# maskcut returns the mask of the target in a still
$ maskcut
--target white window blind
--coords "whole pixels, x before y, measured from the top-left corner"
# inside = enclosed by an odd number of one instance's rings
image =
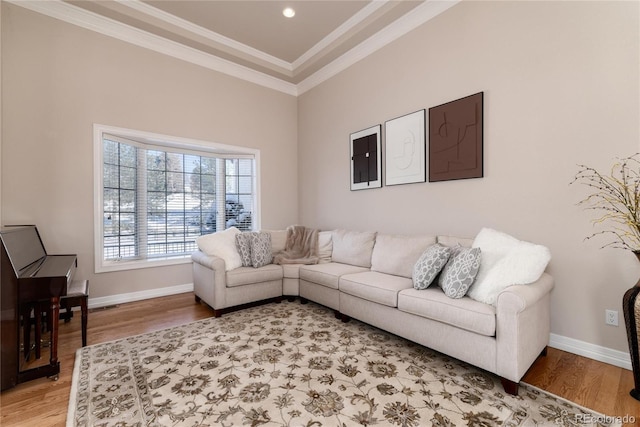
[[[195,239],[199,236],[234,226],[242,230],[252,230],[254,225],[255,177],[255,161],[252,156],[201,152],[191,149],[144,143],[105,133],[102,138],[102,262],[148,260],[160,258],[188,256],[196,249]]]

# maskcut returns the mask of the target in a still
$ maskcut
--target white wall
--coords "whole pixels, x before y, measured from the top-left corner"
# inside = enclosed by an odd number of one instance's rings
[[[297,221],[298,207],[297,193],[296,98],[218,73],[43,16],[14,5],[2,3],[2,197],[2,224],[35,223],[41,232],[47,250],[51,253],[77,253],[79,261],[78,275],[91,280],[91,299],[192,283],[191,264],[176,266],[111,273],[94,274],[93,213],[93,124],[97,123],[161,134],[259,149],[261,155],[262,227],[267,228],[282,228]]]
[[[463,2],[336,76],[299,97],[298,118],[299,134],[300,222],[322,228],[371,229],[386,233],[434,233],[473,237],[483,227],[491,227],[549,247],[554,255],[548,270],[557,279],[552,298],[552,333],[627,352],[621,304],[622,294],[640,278],[640,265],[632,254],[621,250],[599,250],[600,242],[582,241],[592,232],[591,215],[575,205],[586,193],[582,187],[568,185],[581,162],[607,171],[614,157],[631,155],[640,149],[639,116],[639,10],[637,2]],[[363,191],[349,192],[349,134],[407,113],[437,105],[484,90],[484,178],[467,180],[403,185]],[[606,308],[619,310],[621,325],[617,328],[604,325],[604,313]]]

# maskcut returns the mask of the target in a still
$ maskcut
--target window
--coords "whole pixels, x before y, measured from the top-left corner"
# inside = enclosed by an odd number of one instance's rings
[[[96,157],[100,157],[96,204],[97,227],[96,236],[96,272],[188,261],[191,253],[197,248],[195,241],[198,236],[234,226],[242,230],[257,229],[256,202],[256,156],[238,147],[235,153],[225,145],[223,149],[164,137],[131,135],[125,130],[108,132],[98,127],[96,134]]]

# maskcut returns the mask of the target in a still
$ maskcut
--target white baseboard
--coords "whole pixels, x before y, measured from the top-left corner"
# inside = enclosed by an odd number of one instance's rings
[[[626,369],[632,370],[630,354],[626,352],[615,350],[609,348],[596,345],[586,342],[551,333],[549,346],[561,350],[596,360]]]
[[[616,350],[551,333],[549,346],[558,349],[606,363],[626,369],[632,370],[630,353]],[[88,303],[89,308],[97,308],[153,298],[183,293],[189,292],[193,292],[193,283],[179,285],[168,287],[103,297],[89,298]]]
[[[171,295],[189,292],[193,292],[193,283],[186,284],[148,290],[114,295],[104,297],[88,298],[88,309],[103,307],[125,303],[142,300]]]

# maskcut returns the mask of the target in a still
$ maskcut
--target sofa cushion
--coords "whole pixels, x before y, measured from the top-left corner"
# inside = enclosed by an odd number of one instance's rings
[[[415,289],[427,289],[434,280],[446,264],[451,254],[451,248],[446,247],[439,244],[435,244],[428,247],[420,257],[414,266],[412,275],[413,285]]]
[[[299,270],[301,265],[302,267],[302,264],[281,264],[281,266],[283,270],[283,277],[286,278],[298,279],[299,277]]]
[[[371,268],[371,257],[377,232],[362,232],[342,230],[334,230],[332,234],[333,251],[332,252],[332,262],[345,264],[349,264],[355,266]]]
[[[225,261],[225,270],[229,271],[242,266],[242,261],[237,249],[236,244],[235,235],[241,232],[235,226],[228,229],[210,234],[203,235],[196,238],[196,244],[201,251],[211,256],[217,256]]]
[[[251,238],[251,264],[255,269],[271,263],[273,258],[271,243],[271,235],[266,232],[255,232],[250,234]]]
[[[452,249],[451,255],[449,260],[443,269],[438,281],[439,285],[447,296],[451,298],[461,298],[465,295],[477,276],[481,261],[482,254],[480,248],[465,248],[458,246]]]
[[[405,289],[412,288],[413,284],[412,280],[408,278],[371,271],[345,275],[340,278],[339,285],[340,291],[363,299],[392,307],[397,307],[397,296],[399,291]]]
[[[454,247],[459,245],[463,247],[471,247],[475,239],[469,238],[464,238],[452,236],[444,235],[437,235],[437,242],[444,246],[450,247]]]
[[[283,276],[282,266],[272,264],[268,264],[260,268],[246,267],[240,267],[226,273],[226,283],[227,287],[233,287],[264,282],[276,280],[281,280]]]
[[[431,319],[486,336],[494,336],[496,332],[496,311],[494,306],[478,302],[467,297],[456,299],[448,298],[439,287],[432,287],[425,290],[408,289],[400,291],[398,295],[398,309],[402,311]]]
[[[373,248],[371,259],[371,270],[408,278],[412,278],[413,268],[415,264],[427,247],[436,243],[436,236],[406,236],[378,234],[375,239],[375,244]]]
[[[333,246],[332,237],[332,231],[323,231],[318,233],[318,251],[319,263],[326,263],[331,262]]]
[[[281,251],[285,250],[286,236],[286,230],[262,230],[270,234],[271,238],[271,245],[272,253],[274,254]]]
[[[299,271],[299,276],[301,280],[304,280],[338,290],[339,279],[342,275],[367,271],[367,268],[333,262],[330,263],[311,265],[301,265]]]
[[[519,240],[507,234],[484,227],[479,233],[474,241],[473,246],[482,249],[482,258],[479,271],[476,280],[468,292],[469,296],[475,300],[489,304],[495,304],[498,294],[508,286],[519,284],[527,284],[537,281],[544,271],[551,258],[550,250],[543,246]]]
[[[251,253],[251,232],[242,232],[235,235],[237,249],[242,261],[242,266],[252,266]]]

